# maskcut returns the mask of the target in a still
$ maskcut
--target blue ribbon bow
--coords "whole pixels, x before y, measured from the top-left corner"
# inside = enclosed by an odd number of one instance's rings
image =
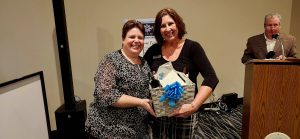
[[[180,99],[182,94],[183,94],[184,90],[179,82],[177,82],[177,81],[173,83],[164,87],[164,91],[167,92],[162,96],[161,96],[159,101],[162,102],[168,98],[169,102],[168,101],[169,106],[174,107],[176,106],[175,103],[177,101]]]

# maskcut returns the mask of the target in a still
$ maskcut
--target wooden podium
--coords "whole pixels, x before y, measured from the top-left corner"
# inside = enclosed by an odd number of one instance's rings
[[[300,139],[300,59],[292,59],[288,60],[254,60],[246,65],[245,74],[243,108],[242,131],[242,139],[264,139],[269,134],[275,132],[280,132],[286,134],[292,139]]]

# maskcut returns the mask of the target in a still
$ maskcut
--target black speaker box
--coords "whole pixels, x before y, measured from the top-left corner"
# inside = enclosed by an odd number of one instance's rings
[[[221,100],[222,102],[226,104],[227,108],[227,111],[229,111],[234,108],[237,108],[237,102],[238,104],[237,100],[237,96],[239,96],[235,93],[230,93],[222,95]]]
[[[64,104],[56,110],[55,113],[57,129],[59,139],[86,139],[87,137],[86,133],[85,132],[85,122],[87,113],[86,110],[86,102],[85,100],[81,100],[75,104],[77,108],[73,109],[66,109]]]

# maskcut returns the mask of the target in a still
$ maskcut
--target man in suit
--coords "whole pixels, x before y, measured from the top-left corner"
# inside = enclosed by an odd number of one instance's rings
[[[266,59],[268,54],[269,58],[281,59],[285,59],[287,57],[294,57],[294,59],[296,54],[297,54],[296,49],[296,42],[295,37],[290,35],[286,34],[280,32],[281,26],[280,22],[281,18],[282,17],[278,14],[267,14],[264,19],[264,33],[254,36],[250,37],[247,42],[247,46],[241,59],[241,62],[245,64],[247,62],[250,60],[255,59]],[[281,43],[282,43],[284,49],[284,55],[283,55]]]

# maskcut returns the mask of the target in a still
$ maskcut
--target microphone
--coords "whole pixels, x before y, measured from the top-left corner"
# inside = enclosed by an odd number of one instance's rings
[[[279,36],[279,34],[272,34],[272,38],[275,39],[277,39]]]
[[[279,38],[279,34],[272,34],[272,38],[277,40],[276,41],[278,40],[280,43],[282,51],[282,60],[286,59],[285,58],[284,48],[282,42]]]
[[[275,52],[273,51],[271,51],[267,53],[266,58],[266,59],[270,59],[273,58],[274,54],[275,56]]]

